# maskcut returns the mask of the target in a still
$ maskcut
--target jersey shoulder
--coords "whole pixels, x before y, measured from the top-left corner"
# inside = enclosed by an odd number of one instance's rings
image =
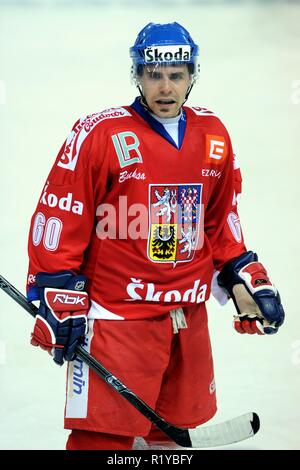
[[[57,166],[64,169],[74,171],[77,165],[79,156],[83,149],[87,153],[92,146],[95,138],[99,141],[104,138],[106,130],[111,128],[121,123],[122,120],[126,120],[133,116],[127,108],[128,107],[116,107],[93,113],[80,118],[76,121],[68,135],[62,147],[57,160]]]
[[[209,129],[221,132],[228,134],[227,130],[224,124],[219,116],[212,111],[206,108],[202,107],[193,106],[191,107],[184,107],[184,111],[185,110],[188,117],[189,122],[194,125],[197,125],[206,127]]]

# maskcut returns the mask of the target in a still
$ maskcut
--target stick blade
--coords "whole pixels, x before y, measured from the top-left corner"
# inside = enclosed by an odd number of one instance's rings
[[[260,421],[258,416],[255,412],[250,412],[224,422],[209,426],[204,427],[200,426],[194,429],[189,430],[189,433],[193,448],[198,448],[215,447],[239,442],[254,436],[259,431],[260,425]]]

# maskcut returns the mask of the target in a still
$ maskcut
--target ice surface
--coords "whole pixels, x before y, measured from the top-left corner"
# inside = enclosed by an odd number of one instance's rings
[[[189,99],[189,104],[206,106],[219,114],[227,126],[241,161],[244,179],[244,194],[240,209],[247,246],[257,252],[279,288],[288,316],[285,326],[275,337],[252,337],[236,335],[231,326],[233,306],[219,307],[213,299],[208,304],[220,410],[211,422],[218,422],[249,411],[256,411],[261,417],[261,431],[255,438],[229,447],[233,449],[300,449],[300,319],[298,303],[299,283],[299,204],[300,38],[299,21],[300,7],[294,4],[245,5],[158,8],[157,3],[151,8],[74,8],[0,9],[0,108],[1,274],[24,291],[27,262],[26,246],[29,222],[47,174],[56,154],[72,125],[78,117],[110,107],[131,103],[136,92],[130,83],[128,49],[133,42],[136,34],[147,22],[179,21],[187,27],[200,46],[201,68],[200,78]],[[63,430],[63,419],[65,370],[54,365],[45,353],[28,345],[33,320],[2,292],[0,298],[0,449],[63,449],[68,432]]]

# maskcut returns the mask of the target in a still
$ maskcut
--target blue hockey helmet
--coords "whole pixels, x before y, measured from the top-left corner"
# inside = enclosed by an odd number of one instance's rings
[[[130,49],[130,55],[133,61],[132,74],[135,80],[142,70],[142,66],[156,64],[162,65],[181,64],[187,64],[191,75],[193,75],[193,80],[197,79],[198,66],[197,68],[198,47],[195,43],[186,29],[177,22],[162,24],[149,23],[140,31],[134,44]]]

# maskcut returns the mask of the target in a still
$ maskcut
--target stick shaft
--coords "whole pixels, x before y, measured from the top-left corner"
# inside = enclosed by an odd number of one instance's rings
[[[80,345],[75,348],[76,355],[85,363],[100,377],[119,394],[121,395],[130,403],[142,414],[162,431],[179,445],[185,447],[191,447],[192,445],[188,430],[186,429],[179,428],[169,423],[162,418],[158,414],[108,370],[86,350]],[[39,309],[33,304],[29,303],[24,295],[20,292],[2,276],[0,274],[0,288],[4,291],[29,313],[31,315],[35,317]]]

